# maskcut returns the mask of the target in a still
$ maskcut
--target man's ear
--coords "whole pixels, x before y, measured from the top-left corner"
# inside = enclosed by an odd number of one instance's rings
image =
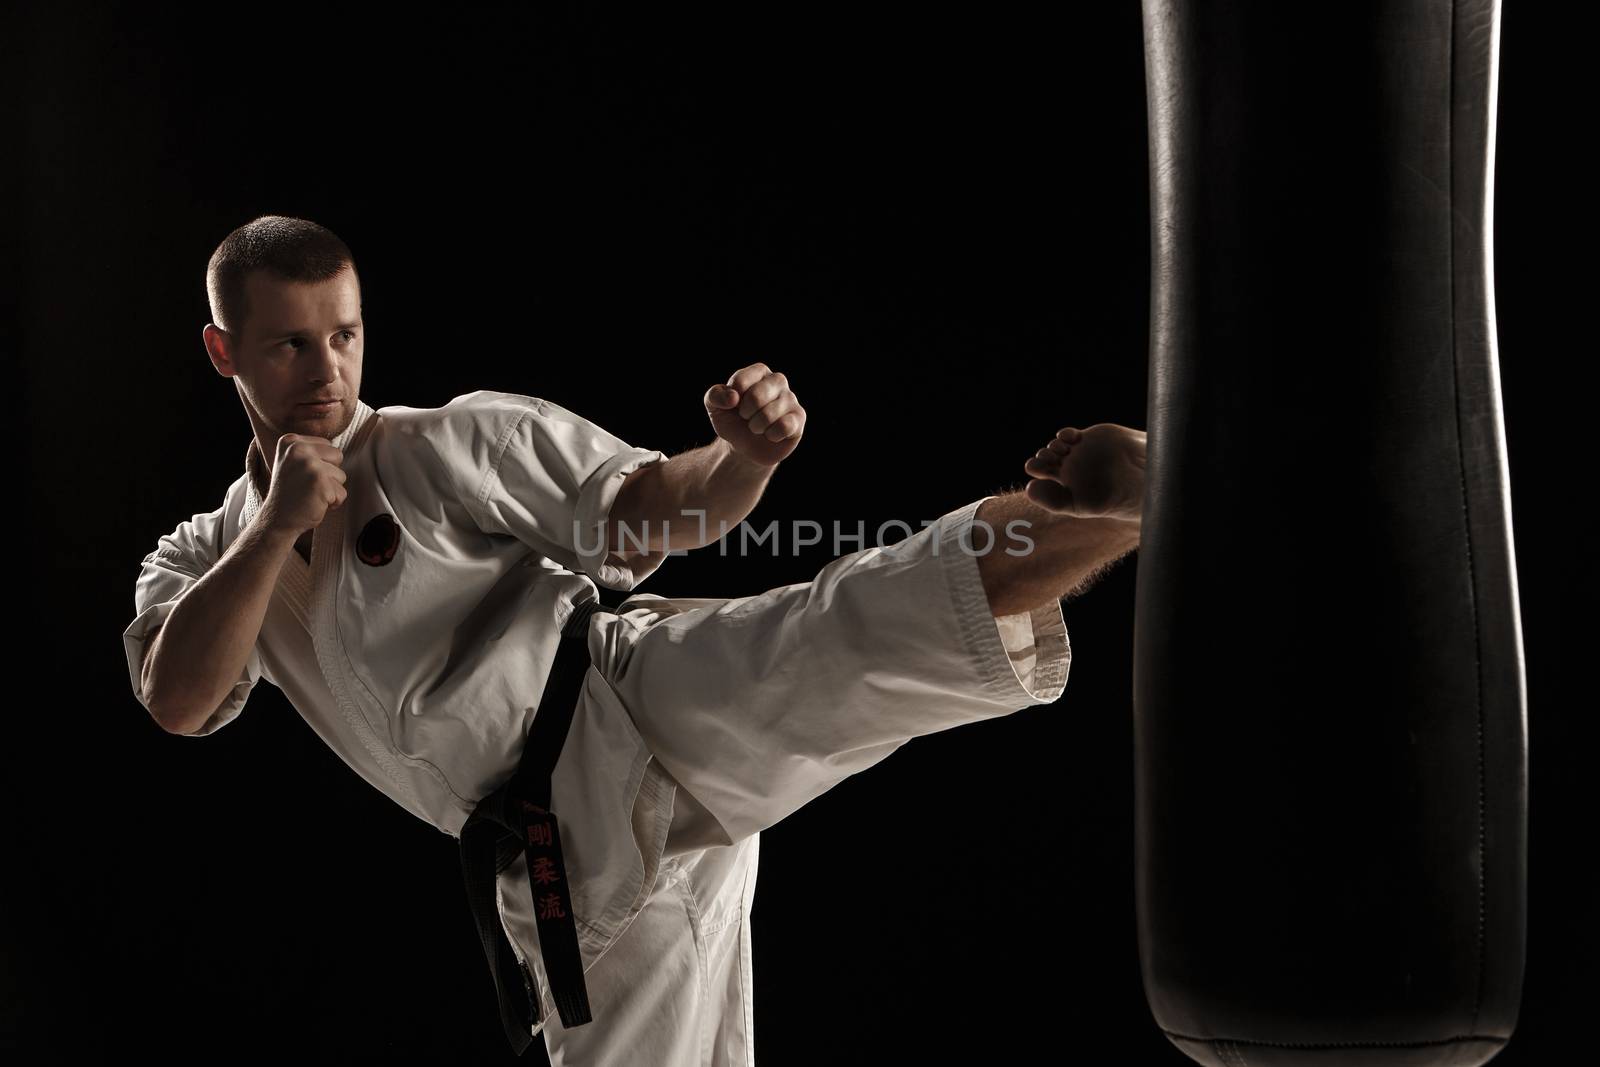
[[[232,377],[238,372],[233,358],[232,339],[226,332],[212,323],[208,323],[203,329],[203,343],[214,368],[225,377]]]

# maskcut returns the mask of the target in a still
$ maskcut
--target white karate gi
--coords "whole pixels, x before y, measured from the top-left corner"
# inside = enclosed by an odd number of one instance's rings
[[[914,737],[1056,699],[1065,687],[1071,653],[1059,603],[995,620],[988,612],[974,556],[960,547],[980,499],[954,511],[907,539],[834,559],[813,580],[731,600],[637,595],[589,623],[590,670],[551,782],[593,1022],[562,1028],[543,968],[525,863],[520,858],[497,877],[497,903],[511,945],[533,972],[543,999],[541,1030],[554,1065],[753,1065],[752,959],[749,923],[762,830]],[[347,498],[314,532],[310,563],[289,551],[249,661],[229,696],[194,736],[206,736],[236,718],[260,677],[279,687],[312,728],[356,773],[428,824],[456,837],[478,801],[513,776],[572,602],[594,595],[593,582],[627,591],[665,559],[661,554],[626,569],[599,555],[600,531],[625,475],[666,455],[633,446],[547,399],[479,390],[435,409],[358,406],[352,424],[332,442],[343,450]],[[142,652],[155,629],[260,511],[255,440],[220,509],[180,523],[143,562],[124,646],[133,689],[142,704]],[[385,513],[399,525],[402,543],[390,563],[373,567],[354,551],[364,524]]]

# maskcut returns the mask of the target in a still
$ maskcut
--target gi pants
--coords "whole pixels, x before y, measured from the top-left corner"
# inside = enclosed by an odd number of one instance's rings
[[[1055,700],[1065,688],[1071,650],[1059,601],[996,621],[980,581],[975,552],[1021,548],[1003,529],[970,528],[979,499],[892,545],[865,549],[833,560],[813,580],[734,599],[671,599],[634,593],[606,623],[605,654],[596,663],[653,753],[679,785],[666,851],[645,907],[585,976],[595,1020],[567,1031],[553,1015],[542,1029],[553,1067],[749,1067],[754,1064],[750,913],[756,878],[760,833],[844,779],[876,764],[910,739]]]

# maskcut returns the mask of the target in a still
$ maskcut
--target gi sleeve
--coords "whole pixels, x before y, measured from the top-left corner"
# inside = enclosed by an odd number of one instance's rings
[[[513,536],[568,569],[586,574],[600,585],[627,592],[659,567],[667,553],[656,552],[621,563],[615,556],[601,553],[604,527],[624,478],[634,470],[669,458],[663,452],[633,446],[594,423],[551,401],[506,393],[481,391],[454,399],[444,410],[454,412],[431,438],[451,484],[482,531]],[[632,548],[646,537],[645,529],[628,531],[621,547]]]
[[[143,559],[135,590],[136,617],[123,634],[131,685],[137,700],[149,710],[141,679],[143,656],[157,629],[164,625],[178,601],[218,560],[222,515],[221,509],[205,515],[196,515],[159,540],[157,548]],[[242,673],[220,705],[196,732],[179,736],[207,736],[239,716],[252,689],[263,673],[258,644],[253,648]]]

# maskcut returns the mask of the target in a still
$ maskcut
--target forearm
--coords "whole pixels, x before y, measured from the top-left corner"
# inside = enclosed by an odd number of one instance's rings
[[[634,507],[629,515],[613,515],[606,534],[613,553],[625,560],[640,555],[642,543],[650,553],[694,549],[714,542],[742,521],[754,509],[776,467],[754,464],[738,456],[721,437],[712,443],[680,454],[643,469]]]
[[[159,724],[171,733],[190,733],[199,728],[221,704],[242,673],[255,644],[282,565],[295,540],[295,535],[253,524],[242,533],[209,571],[181,597],[156,635],[144,663],[142,679],[147,705]]]

